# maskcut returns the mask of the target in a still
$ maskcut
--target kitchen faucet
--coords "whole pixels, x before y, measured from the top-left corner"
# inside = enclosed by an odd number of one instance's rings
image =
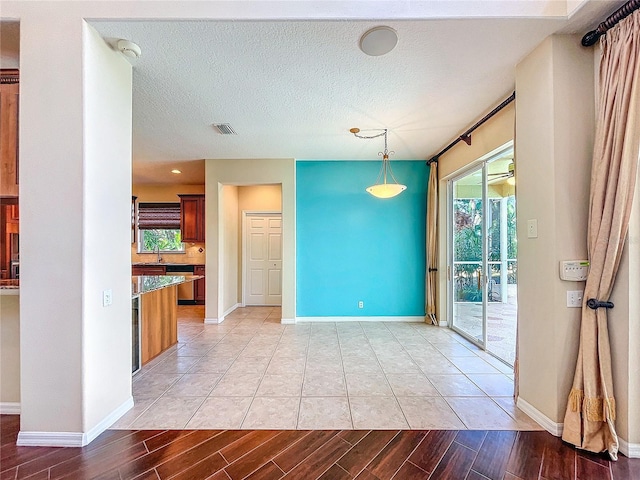
[[[161,263],[162,262],[162,258],[160,254],[160,247],[158,244],[156,248],[157,250],[157,263]]]

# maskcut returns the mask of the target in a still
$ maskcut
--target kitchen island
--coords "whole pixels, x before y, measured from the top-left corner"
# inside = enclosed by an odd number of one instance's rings
[[[132,369],[134,373],[143,365],[177,343],[177,286],[183,283],[197,280],[203,277],[196,275],[154,275],[152,276],[132,276],[132,304],[133,364]]]
[[[15,414],[20,412],[20,300],[19,279],[2,279],[0,283],[0,413]]]

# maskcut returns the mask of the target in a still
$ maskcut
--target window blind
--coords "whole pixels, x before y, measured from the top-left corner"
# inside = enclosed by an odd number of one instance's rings
[[[138,203],[138,229],[146,230],[155,229],[180,229],[180,203]]]

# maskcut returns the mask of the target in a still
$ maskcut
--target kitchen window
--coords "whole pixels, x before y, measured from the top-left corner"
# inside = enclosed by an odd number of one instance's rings
[[[184,245],[181,240],[180,221],[180,203],[144,203],[142,202],[138,204],[138,216],[137,220],[138,234],[138,253],[169,252],[184,252]]]

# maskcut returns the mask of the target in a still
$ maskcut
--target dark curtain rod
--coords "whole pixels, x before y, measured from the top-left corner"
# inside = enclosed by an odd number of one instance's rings
[[[457,138],[446,147],[427,161],[427,165],[438,161],[439,157],[449,150],[460,141],[464,141],[467,145],[471,145],[471,133],[505,107],[515,99],[515,91],[511,95],[495,108]]]
[[[606,20],[599,24],[595,30],[591,31],[584,35],[581,42],[583,46],[588,47],[594,45],[602,35],[604,35],[607,31],[636,10],[640,9],[640,0],[629,0],[613,13],[605,19]]]

